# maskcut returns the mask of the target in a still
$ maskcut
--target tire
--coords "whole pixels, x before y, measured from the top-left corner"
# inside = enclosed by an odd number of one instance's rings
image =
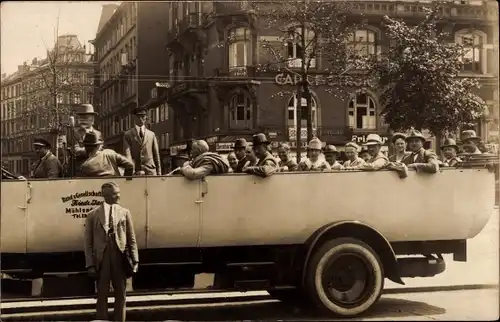
[[[384,287],[384,269],[379,257],[371,247],[362,241],[352,238],[339,238],[327,242],[314,253],[308,265],[305,286],[315,305],[322,309],[341,317],[352,317],[363,313],[370,309],[379,299]]]
[[[279,300],[284,303],[288,304],[301,305],[305,305],[307,304],[309,299],[308,297],[308,293],[300,289],[288,289],[284,290],[269,290],[268,293],[274,298]]]

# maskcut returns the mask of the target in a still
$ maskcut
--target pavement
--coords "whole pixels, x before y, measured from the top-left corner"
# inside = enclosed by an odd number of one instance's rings
[[[422,293],[413,293],[383,296],[373,308],[362,316],[351,320],[356,321],[375,321],[418,320],[422,321],[479,320],[499,320],[499,289],[488,289],[486,290],[476,290]],[[147,304],[141,307],[127,307],[127,321],[262,321],[266,320],[297,321],[343,321],[339,319],[333,319],[330,315],[307,309],[301,309],[287,305],[275,300],[266,300],[231,303],[212,303],[181,305],[161,305]],[[42,315],[38,313],[18,314],[2,314],[2,321],[51,321],[56,320],[73,321],[92,320],[94,313],[94,309],[79,310],[77,309],[71,312],[47,312]]]

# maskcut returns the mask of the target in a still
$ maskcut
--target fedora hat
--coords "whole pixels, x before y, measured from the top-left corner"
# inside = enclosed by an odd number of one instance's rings
[[[403,139],[405,142],[407,137],[405,134],[401,133],[397,132],[399,133],[394,133],[392,137],[391,141],[393,144],[399,139]]]
[[[309,143],[307,149],[310,150],[322,150],[322,142],[317,138],[313,138]]]
[[[412,131],[411,129],[406,137],[406,140],[409,140],[413,138],[417,138],[423,141],[424,143],[426,140],[426,139],[420,131],[412,129]]]
[[[366,143],[364,143],[365,146],[372,145],[383,145],[383,143],[381,137],[377,134],[370,134],[367,136],[367,140]]]
[[[330,145],[326,145],[323,152],[326,154],[339,154],[339,150],[338,152],[335,146],[335,145],[328,144]]]
[[[481,140],[481,138],[477,136],[475,131],[473,130],[464,130],[466,131],[462,131],[461,136],[461,140],[462,142],[466,140]]]
[[[456,151],[459,151],[459,149],[458,145],[457,145],[455,140],[451,138],[447,138],[446,140],[445,138],[443,145],[442,144],[441,149],[443,149],[447,147],[454,147]]]
[[[270,143],[267,138],[265,134],[261,133],[259,133],[252,136],[252,142],[254,146],[263,145],[267,145]]]
[[[93,146],[102,144],[103,142],[94,132],[90,132],[86,134],[85,135],[83,142],[84,145]]]
[[[35,138],[33,141],[33,146],[37,146],[49,148],[50,149],[51,147],[51,143],[46,140],[42,138]]]
[[[133,114],[136,115],[140,116],[143,115],[147,115],[147,111],[146,108],[142,107],[138,107],[133,110]]]
[[[92,104],[79,104],[75,109],[75,113],[78,115],[94,115],[99,114],[94,111],[94,108]]]
[[[242,148],[246,148],[248,146],[248,142],[244,138],[240,138],[236,140],[234,145],[234,149]]]

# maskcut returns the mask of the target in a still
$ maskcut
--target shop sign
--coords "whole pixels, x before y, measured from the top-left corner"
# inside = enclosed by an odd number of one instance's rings
[[[102,195],[101,191],[82,191],[84,192],[79,192],[66,196],[61,197],[62,202],[65,208],[65,214],[69,215],[76,219],[86,218],[88,213],[95,208],[103,204]]]
[[[222,143],[224,142],[218,142],[220,143],[216,143],[216,151],[226,151],[233,150],[234,146],[234,142],[228,142]]]
[[[218,141],[218,137],[216,136],[212,136],[214,137],[210,137],[206,139],[206,142],[209,144],[213,144],[217,142]]]
[[[361,144],[365,143],[367,139],[367,135],[353,135],[351,139],[351,141],[357,143],[357,144]],[[386,144],[388,140],[388,137],[386,136],[381,136],[381,137],[383,144]]]
[[[301,81],[302,77],[299,75],[293,75],[286,73],[280,73],[275,76],[275,80],[276,84],[283,86],[284,85],[296,85]],[[315,76],[309,76],[308,79],[308,83],[311,85],[317,85],[319,80],[318,76],[314,75]]]
[[[170,155],[177,155],[178,151],[181,150],[185,150],[187,148],[187,144],[180,144],[182,145],[171,146],[170,149]]]

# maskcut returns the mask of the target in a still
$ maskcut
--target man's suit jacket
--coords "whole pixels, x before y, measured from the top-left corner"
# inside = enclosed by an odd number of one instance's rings
[[[85,222],[84,249],[85,254],[86,268],[94,266],[98,270],[99,270],[103,255],[107,242],[107,233],[104,227],[105,223],[105,215],[104,204],[89,212]],[[119,249],[123,253],[127,247],[129,247],[130,255],[134,263],[139,263],[138,251],[134,229],[130,211],[117,204],[113,210],[115,215],[113,223],[114,223],[115,239]]]
[[[33,178],[57,178],[61,176],[62,168],[60,161],[49,151],[43,158],[39,160],[33,171]]]
[[[147,129],[145,129],[144,137],[143,141],[140,137],[136,127],[135,127],[125,132],[124,137],[124,153],[126,157],[133,161],[135,168],[134,172],[144,171],[146,175],[161,175],[161,164],[158,143],[154,132]]]
[[[418,152],[408,154],[400,161],[406,165],[415,164],[415,171],[420,172],[435,173],[439,171],[439,162],[436,154],[432,151],[421,148]],[[417,155],[415,160],[415,154]]]

